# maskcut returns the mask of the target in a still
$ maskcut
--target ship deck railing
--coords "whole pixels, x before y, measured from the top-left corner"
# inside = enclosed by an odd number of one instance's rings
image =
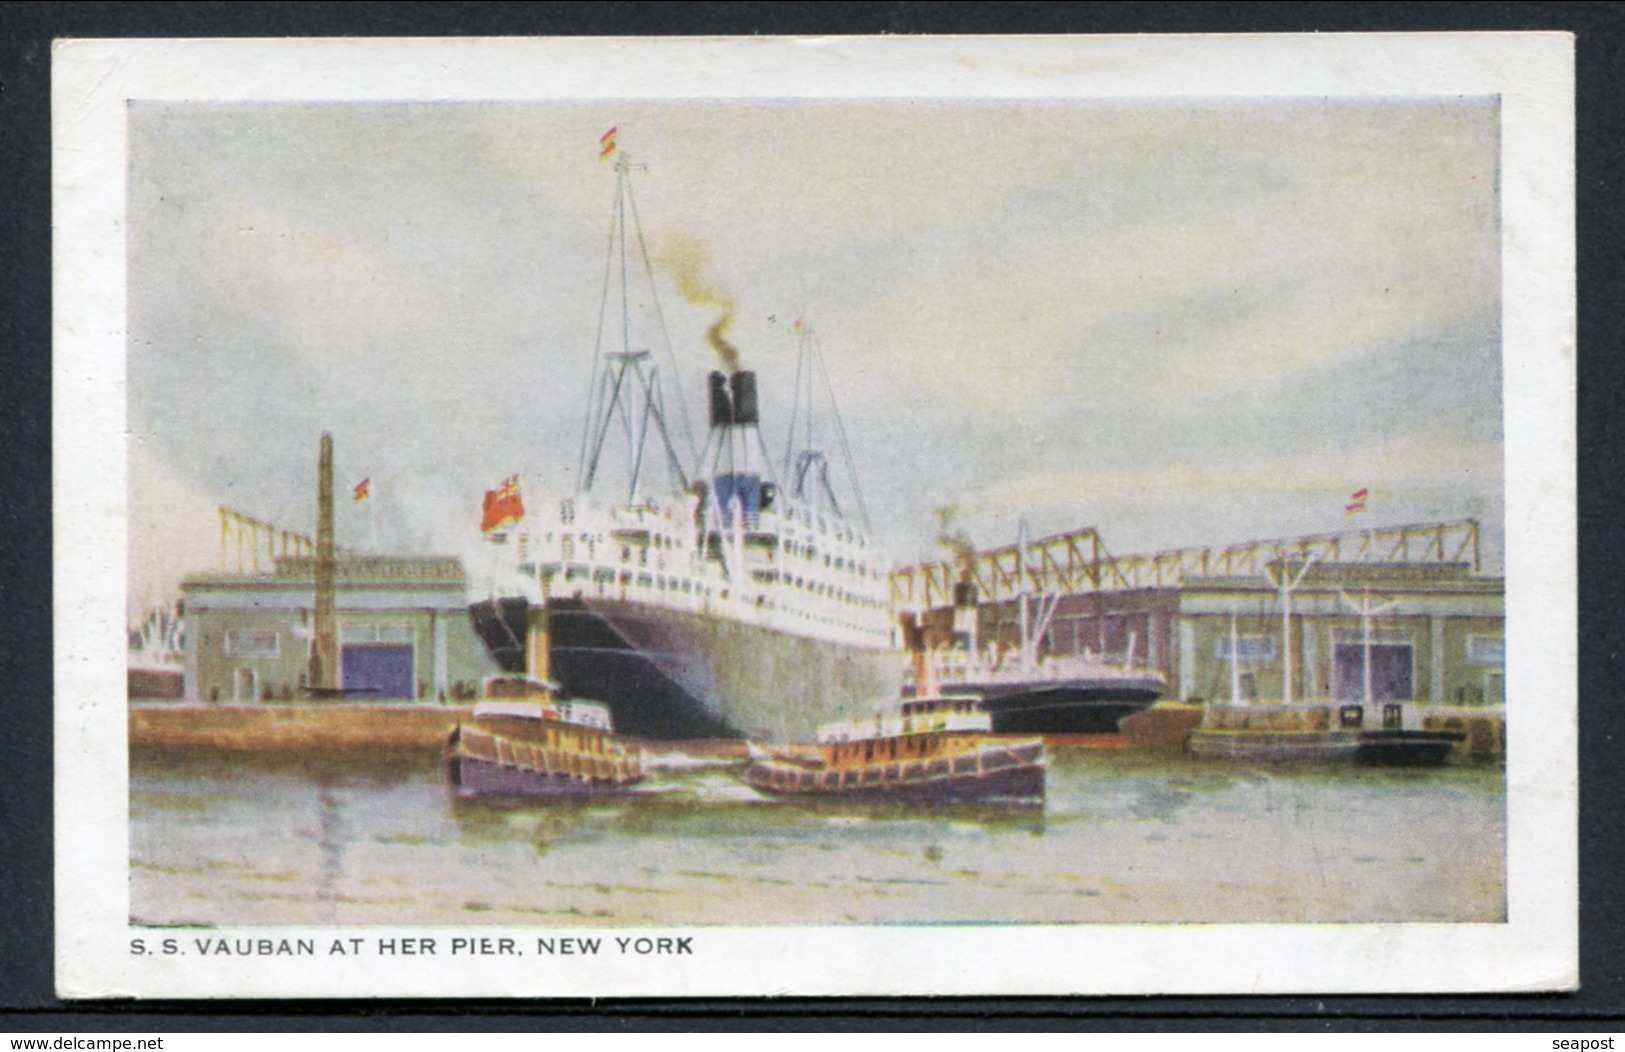
[[[939,650],[931,653],[933,669],[939,678],[961,680],[998,677],[1053,681],[1076,678],[1089,674],[1152,678],[1160,678],[1160,673],[1144,662],[1134,661],[1113,661],[1089,653],[1058,655],[1035,661],[1024,661],[1016,653],[992,659],[960,650]]]
[[[541,564],[546,595],[563,598],[593,598],[635,602],[702,615],[720,615],[780,631],[805,632],[815,627],[820,636],[851,645],[885,647],[891,644],[893,629],[882,592],[867,596],[855,593],[825,594],[783,582],[767,594],[747,585],[744,591],[728,581],[581,562]],[[679,587],[679,582],[691,584],[687,591]]]

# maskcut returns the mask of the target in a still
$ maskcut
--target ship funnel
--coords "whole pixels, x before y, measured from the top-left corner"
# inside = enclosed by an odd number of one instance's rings
[[[753,371],[741,370],[733,373],[731,379],[733,406],[733,423],[739,425],[753,425],[759,423],[759,418],[756,375]]]
[[[719,371],[714,371],[709,374],[709,390],[710,424],[713,428],[727,426],[733,423],[733,406],[729,392],[727,378]]]

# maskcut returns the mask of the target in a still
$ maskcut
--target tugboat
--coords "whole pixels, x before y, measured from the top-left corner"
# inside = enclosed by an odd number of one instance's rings
[[[991,717],[975,697],[945,696],[903,701],[898,716],[826,724],[818,729],[815,744],[764,748],[752,745],[751,759],[741,775],[747,785],[769,795],[824,799],[941,803],[1041,803],[1044,796],[1045,753],[1042,738],[993,736]]]
[[[552,701],[552,684],[523,677],[495,677],[484,684],[485,700],[475,705],[472,724],[461,724],[451,732],[445,750],[448,779],[459,796],[560,797],[593,795],[627,789],[644,780],[642,752],[613,734],[607,707],[591,701]]]
[[[482,700],[474,707],[472,722],[454,727],[444,748],[445,767],[450,784],[459,796],[535,797],[548,798],[588,796],[627,790],[645,778],[642,750],[614,734],[608,707],[595,701],[557,699],[559,686],[547,678],[548,622],[545,610],[531,611],[523,634],[522,653],[527,674],[490,677],[482,684]]]

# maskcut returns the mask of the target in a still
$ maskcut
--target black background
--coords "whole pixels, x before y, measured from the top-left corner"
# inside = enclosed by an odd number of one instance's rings
[[[1625,730],[1612,685],[1619,683],[1620,479],[1625,422],[1616,418],[1622,384],[1620,200],[1625,5],[1602,3],[686,3],[4,3],[0,13],[0,408],[0,1029],[50,1032],[596,1030],[1284,1030],[1609,1030],[1625,1017],[1625,948],[1619,835],[1625,816],[1616,740]],[[1580,824],[1582,989],[1574,994],[1474,997],[751,999],[693,1001],[62,1003],[53,984],[50,225],[50,41],[57,37],[1047,33],[1453,31],[1565,30],[1576,33],[1579,292]],[[1530,698],[1520,717],[1538,716],[1542,698]]]

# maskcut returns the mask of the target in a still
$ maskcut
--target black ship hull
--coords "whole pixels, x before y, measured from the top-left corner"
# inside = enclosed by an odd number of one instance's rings
[[[1465,735],[1458,732],[1415,730],[1375,730],[1361,732],[1355,759],[1358,764],[1378,766],[1443,766],[1448,762],[1454,749],[1465,740]]]
[[[548,601],[549,677],[560,684],[567,696],[592,699],[608,704],[617,733],[648,739],[744,738],[780,742],[810,739],[820,723],[867,715],[899,693],[904,662],[900,651],[860,647],[808,638],[712,615],[616,600],[572,598]],[[526,605],[521,598],[474,603],[471,618],[493,656],[509,671],[522,671]]]
[[[979,697],[992,719],[993,734],[1087,735],[1118,734],[1120,720],[1148,709],[1161,695],[1161,690],[1143,680],[1126,678],[1119,680],[1107,678],[1078,681],[1035,682],[1000,684],[972,683],[943,683],[944,692]]]

